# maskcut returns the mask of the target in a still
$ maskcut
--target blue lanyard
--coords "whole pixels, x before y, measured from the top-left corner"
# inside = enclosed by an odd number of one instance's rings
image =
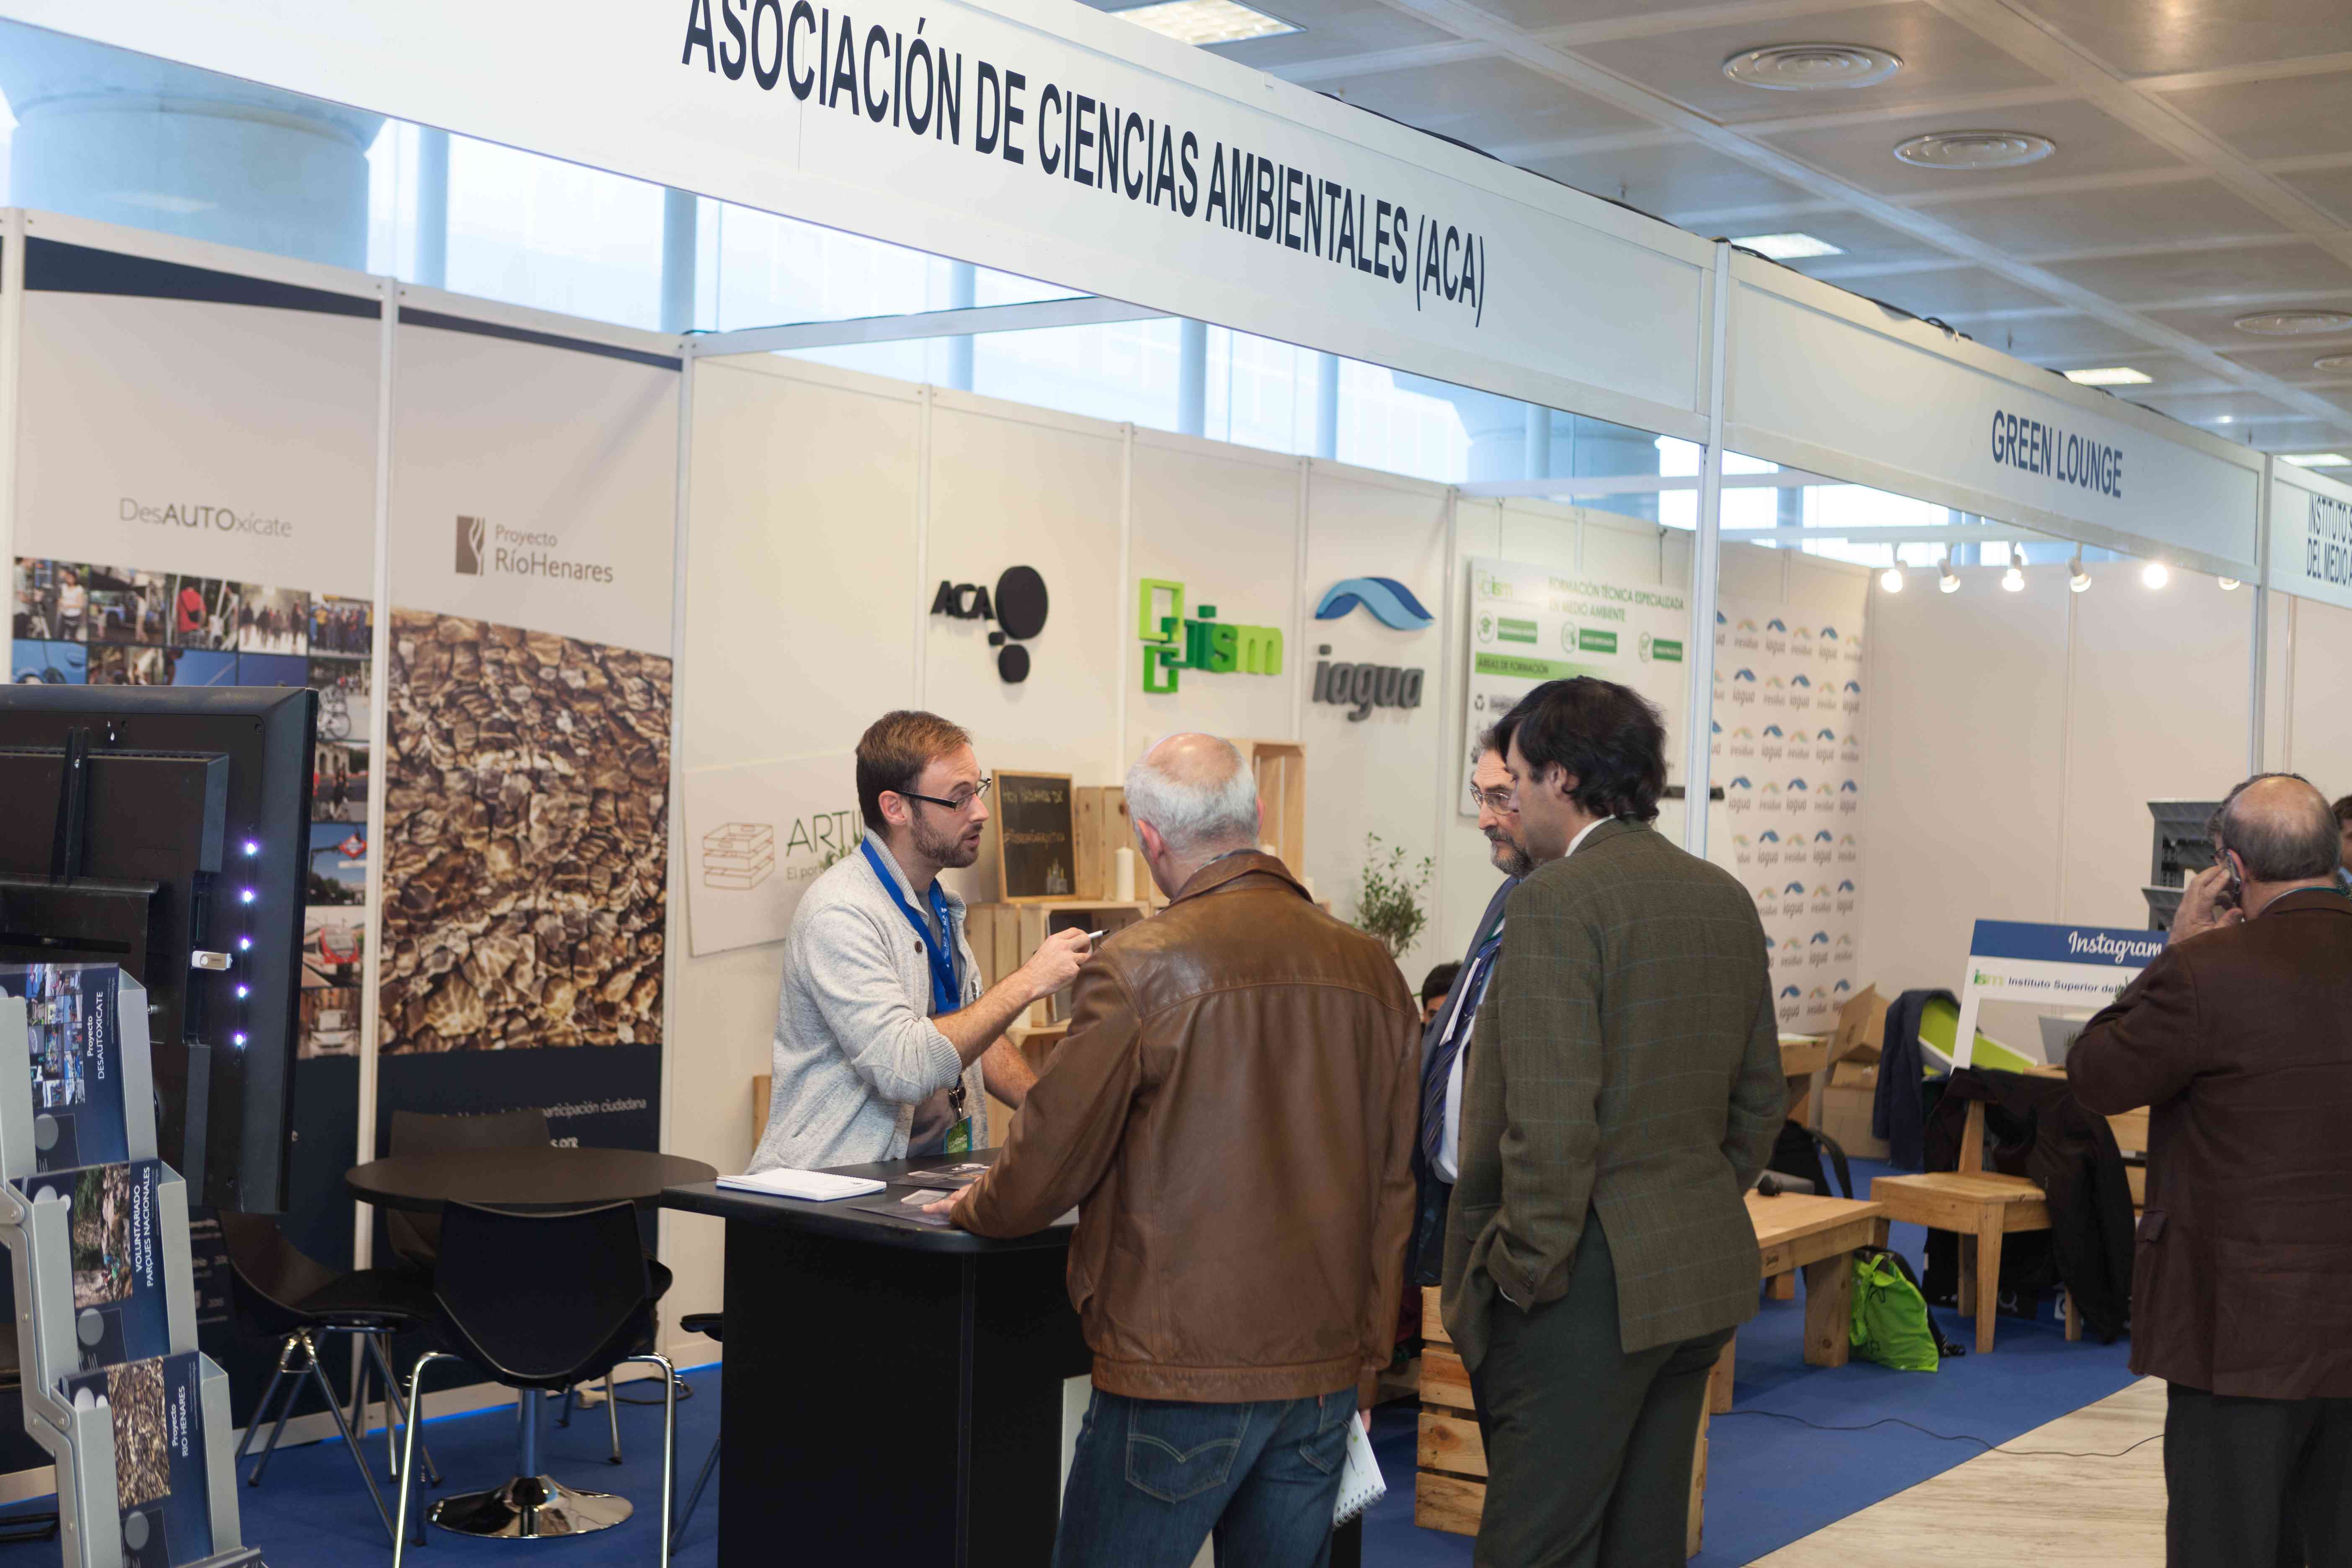
[[[918,935],[919,946],[927,954],[931,980],[933,1017],[958,1011],[961,1003],[953,947],[954,934],[947,901],[935,879],[928,898],[940,934],[935,941],[924,921],[905,898],[897,881],[877,854],[870,837],[861,841],[860,847],[882,886]]]

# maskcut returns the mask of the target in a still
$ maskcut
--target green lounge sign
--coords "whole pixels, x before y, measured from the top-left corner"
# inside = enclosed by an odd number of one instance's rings
[[[1282,672],[1283,634],[1278,627],[1217,621],[1215,606],[1202,605],[1190,618],[1185,614],[1185,587],[1179,582],[1149,578],[1139,580],[1138,633],[1143,647],[1142,689],[1148,694],[1175,693],[1179,689],[1179,672],[1187,668],[1211,673],[1243,673],[1275,677]]]

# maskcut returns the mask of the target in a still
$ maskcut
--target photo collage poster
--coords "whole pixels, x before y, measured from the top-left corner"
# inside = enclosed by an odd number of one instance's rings
[[[306,880],[299,1049],[302,1058],[356,1055],[359,1042],[361,968],[370,927],[366,904],[367,805],[373,776],[370,748],[372,602],[268,584],[67,560],[19,557],[15,563],[11,676],[17,683],[310,687],[320,696]]]
[[[1838,1010],[1859,984],[1856,951],[1862,919],[1863,636],[1858,614],[1844,622],[1780,605],[1726,596],[1717,604],[1712,775],[1724,791],[1730,868],[1753,893],[1772,952],[1772,981],[1780,1027],[1793,1033],[1822,1033],[1834,1029]]]

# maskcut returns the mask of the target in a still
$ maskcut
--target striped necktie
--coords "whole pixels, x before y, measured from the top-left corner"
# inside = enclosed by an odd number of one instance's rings
[[[1424,1080],[1421,1111],[1421,1142],[1425,1162],[1434,1173],[1442,1143],[1445,1100],[1453,1065],[1466,1042],[1503,938],[1501,922],[1477,951],[1468,969],[1460,976],[1461,1000],[1433,1057]]]

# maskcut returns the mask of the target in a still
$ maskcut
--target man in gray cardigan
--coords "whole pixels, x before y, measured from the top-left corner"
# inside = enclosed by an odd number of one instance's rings
[[[1068,985],[1091,949],[1085,932],[1055,933],[1015,973],[985,990],[964,931],[964,904],[938,882],[940,871],[971,866],[978,857],[989,792],[965,731],[931,713],[895,710],[870,726],[856,748],[856,783],[866,835],[859,847],[823,873],[802,897],[788,935],[773,1050],[770,1117],[751,1169],[811,1169],[966,1152],[989,1145],[983,1089],[1017,1110],[1034,1077],[1002,1034],[1031,1004]]]
[[[1763,931],[1751,898],[1733,877],[1671,845],[1650,826],[1664,785],[1664,731],[1654,707],[1622,686],[1581,678],[1538,687],[1498,724],[1526,852],[1538,865],[1507,900],[1499,963],[1467,1048],[1458,1167],[1446,1237],[1443,1316],[1469,1371],[1490,1476],[1475,1561],[1482,1568],[1627,1568],[1682,1561],[1692,1452],[1708,1372],[1734,1327],[1756,1312],[1760,1259],[1742,1194],[1763,1166],[1786,1106]]]

